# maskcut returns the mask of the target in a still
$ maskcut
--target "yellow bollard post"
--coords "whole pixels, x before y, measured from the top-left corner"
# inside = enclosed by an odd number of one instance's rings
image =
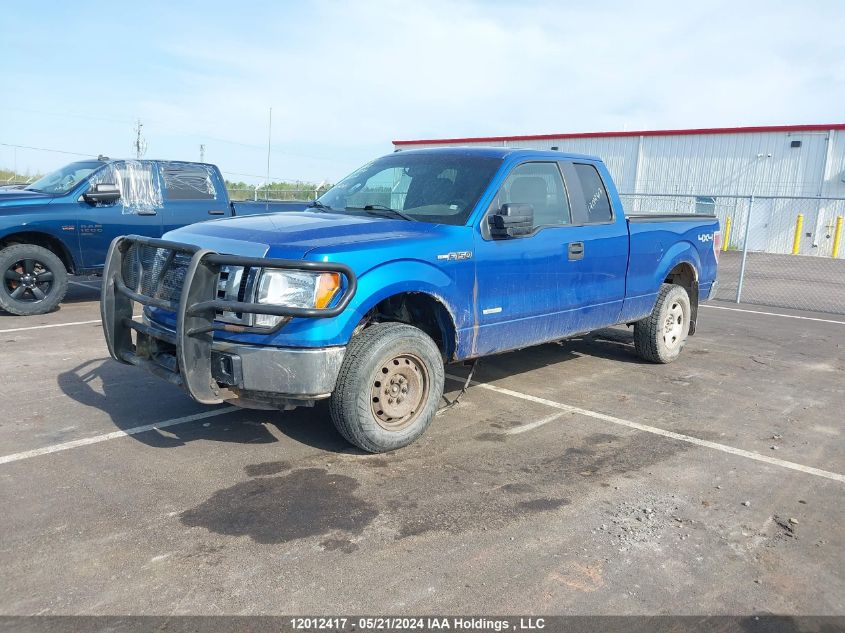
[[[838,216],[836,222],[834,234],[834,238],[832,254],[832,258],[837,258],[839,254],[843,229],[843,216]]]
[[[727,216],[725,226],[725,231],[722,246],[722,251],[725,252],[728,250],[728,247],[731,229],[732,223],[732,218]]]
[[[800,249],[801,235],[802,230],[804,217],[803,214],[798,214],[796,221],[794,237],[793,243],[792,254],[798,254]]]

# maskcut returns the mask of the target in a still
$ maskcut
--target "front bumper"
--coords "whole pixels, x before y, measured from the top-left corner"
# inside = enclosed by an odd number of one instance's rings
[[[212,344],[210,369],[212,377],[225,397],[225,389],[238,394],[238,398],[268,404],[277,401],[283,405],[295,400],[304,401],[326,399],[334,389],[346,349],[342,346],[309,349],[260,346],[219,341]],[[175,352],[176,333],[144,317],[142,322],[136,324],[136,351],[124,354],[122,360],[146,369],[180,386],[186,387],[178,371]]]
[[[121,362],[141,367],[183,388],[199,403],[214,404],[229,400],[248,406],[257,405],[285,408],[300,401],[311,401],[327,397],[333,390],[345,352],[344,346],[309,349],[258,346],[213,340],[213,333],[220,330],[256,332],[255,328],[216,323],[215,318],[220,310],[291,317],[322,318],[337,316],[348,305],[356,289],[355,273],[342,264],[320,262],[279,260],[222,255],[188,245],[134,236],[117,238],[111,245],[104,272],[101,311],[105,336],[111,356]],[[338,272],[345,277],[345,289],[333,307],[317,309],[236,302],[216,298],[219,269],[226,265],[257,266],[303,270]],[[140,262],[138,249],[134,251],[141,272],[134,277],[137,288],[128,287],[124,278],[124,265],[135,266],[127,255],[134,244],[168,253],[180,253],[191,259],[183,272],[178,300],[156,297],[157,290],[143,294],[144,281],[164,279],[175,258],[169,254],[147,271]],[[148,320],[136,321],[132,318],[134,302],[171,310],[177,314],[175,331]]]

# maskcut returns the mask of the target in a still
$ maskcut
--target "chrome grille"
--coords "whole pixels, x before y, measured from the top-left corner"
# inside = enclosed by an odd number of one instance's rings
[[[217,298],[241,302],[250,300],[256,269],[248,267],[232,266],[222,266],[217,286]],[[253,325],[255,315],[229,311],[218,312],[219,320],[229,323],[249,326]]]

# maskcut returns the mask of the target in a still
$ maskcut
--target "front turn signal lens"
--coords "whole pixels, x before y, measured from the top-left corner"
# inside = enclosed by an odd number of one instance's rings
[[[328,306],[340,288],[340,277],[339,273],[321,273],[318,278],[315,296],[315,307],[321,309]]]

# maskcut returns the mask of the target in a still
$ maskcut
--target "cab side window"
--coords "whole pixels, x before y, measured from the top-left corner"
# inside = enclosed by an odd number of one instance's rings
[[[96,173],[90,180],[91,185],[102,183],[116,184],[122,195],[116,205],[122,207],[124,213],[133,213],[140,209],[153,209],[162,206],[161,191],[154,172],[152,163],[146,161],[128,160],[110,163]]]
[[[504,203],[522,203],[531,205],[533,209],[534,230],[549,226],[559,226],[571,224],[571,213],[566,191],[559,168],[556,163],[550,162],[524,163],[513,169],[491,204],[488,214],[497,212]]]

